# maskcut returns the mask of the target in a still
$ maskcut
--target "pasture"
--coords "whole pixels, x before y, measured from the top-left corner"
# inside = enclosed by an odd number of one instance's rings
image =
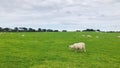
[[[119,36],[120,36],[120,33],[111,33],[93,32],[52,32],[19,32],[11,33],[13,32],[9,32],[7,33],[0,33],[0,68],[120,68],[120,38],[116,37]],[[81,42],[81,41],[86,43],[86,48],[87,52],[86,53],[82,52],[78,53],[70,50],[68,47],[70,45],[77,42]],[[93,37],[89,38],[81,35],[90,35]],[[96,38],[96,36],[99,36],[99,38]]]

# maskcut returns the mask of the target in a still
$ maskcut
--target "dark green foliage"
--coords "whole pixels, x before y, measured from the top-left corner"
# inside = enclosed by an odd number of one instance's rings
[[[41,32],[46,32],[47,30],[46,29],[42,29]]]
[[[67,32],[67,30],[62,30],[62,32]]]
[[[38,28],[38,32],[41,32],[41,28]]]

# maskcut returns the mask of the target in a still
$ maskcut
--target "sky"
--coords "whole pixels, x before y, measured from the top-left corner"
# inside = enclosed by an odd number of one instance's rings
[[[95,29],[99,29],[105,31],[120,31],[120,0],[0,0],[0,27],[24,27],[41,28],[52,29],[65,30],[63,29],[70,30],[83,30],[88,28]]]

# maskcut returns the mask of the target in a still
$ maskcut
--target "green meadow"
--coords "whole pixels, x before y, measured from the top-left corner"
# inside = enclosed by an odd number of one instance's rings
[[[117,38],[117,36],[120,36],[120,33],[111,33],[93,32],[17,32],[14,33],[10,32],[2,33],[0,33],[0,68],[120,68],[120,38]],[[87,52],[79,52],[71,51],[68,46],[78,42],[85,42]],[[91,35],[92,37],[93,38],[88,38],[81,35]],[[96,38],[96,36],[99,36],[99,38]]]

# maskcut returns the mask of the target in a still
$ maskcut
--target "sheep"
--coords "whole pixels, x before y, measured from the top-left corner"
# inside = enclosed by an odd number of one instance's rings
[[[92,38],[92,36],[91,35],[87,35],[88,38]]]
[[[83,42],[78,42],[80,43],[76,43],[74,44],[69,46],[69,48],[75,50],[76,52],[81,51],[86,52],[85,45],[85,43]]]
[[[85,37],[85,35],[82,35],[82,37]]]
[[[116,36],[119,38],[120,38],[120,36]]]

